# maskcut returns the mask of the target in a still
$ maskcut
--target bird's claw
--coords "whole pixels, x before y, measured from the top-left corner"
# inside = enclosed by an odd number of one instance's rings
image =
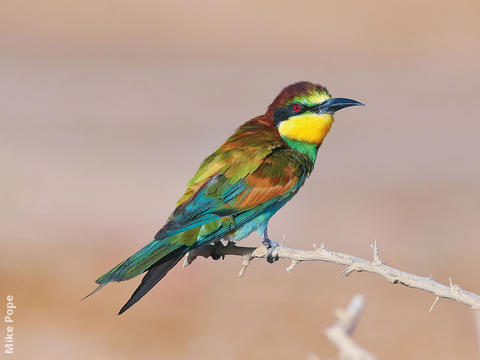
[[[273,263],[279,260],[279,258],[278,254],[273,255],[274,250],[279,247],[279,244],[278,243],[267,238],[267,239],[264,240],[263,239],[262,244],[266,246],[268,251],[267,260],[268,263]]]
[[[267,262],[271,264],[279,260],[279,258],[278,254],[275,254],[275,256],[273,256],[273,248],[271,251],[270,248],[267,256]]]

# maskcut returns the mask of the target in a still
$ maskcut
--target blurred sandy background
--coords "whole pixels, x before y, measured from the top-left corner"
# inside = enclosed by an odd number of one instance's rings
[[[184,270],[178,265],[150,294],[120,318],[115,315],[141,279],[111,285],[85,302],[79,300],[94,287],[94,279],[145,244],[162,225],[201,160],[225,140],[239,124],[263,112],[282,87],[294,81],[309,80],[325,84],[334,95],[362,100],[368,107],[343,110],[319,154],[316,170],[300,194],[273,219],[270,230],[275,240],[287,233],[287,246],[309,249],[322,241],[331,249],[370,258],[370,245],[377,237],[384,262],[447,283],[449,275],[465,289],[479,292],[480,170],[479,161],[480,5],[479,1],[328,1],[201,1],[3,1],[0,6],[0,278],[3,315],[7,293],[15,297],[15,358],[88,359],[304,359],[309,351],[326,358],[337,354],[322,332],[334,320],[333,309],[346,305],[355,292],[366,294],[366,309],[354,338],[382,359],[476,359],[479,354],[470,310],[460,304],[442,300],[432,314],[428,312],[434,296],[391,284],[371,274],[355,274],[345,279],[339,266],[319,263],[302,263],[290,274],[285,273],[286,261],[271,265],[258,260],[248,268],[245,279],[238,279],[239,257],[223,261],[201,260]],[[253,235],[245,244],[258,244],[258,238]]]

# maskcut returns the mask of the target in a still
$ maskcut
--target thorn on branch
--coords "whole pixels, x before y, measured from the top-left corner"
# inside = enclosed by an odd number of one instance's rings
[[[462,291],[462,288],[457,284],[453,284],[452,280],[449,276],[449,283],[451,291],[458,294]]]
[[[381,265],[382,263],[382,262],[379,256],[379,249],[378,247],[376,237],[374,240],[374,244],[372,245],[373,251],[373,263],[376,265]]]
[[[343,273],[345,276],[349,276],[351,273],[359,270],[358,264],[355,262],[347,267],[343,272]]]
[[[185,257],[185,259],[182,265],[183,268],[186,268],[188,266],[196,259],[197,255],[195,253],[189,252],[188,252]]]
[[[189,265],[188,259],[189,257],[189,253],[187,253],[185,257],[184,262],[183,261],[182,267],[185,268]]]
[[[322,243],[319,248],[317,247],[315,243],[314,242],[313,247],[316,252],[316,253],[320,254],[328,252],[326,247],[325,244],[326,243]]]
[[[430,314],[432,312],[437,303],[440,299],[440,297],[438,296],[436,296],[434,301],[429,310]]]
[[[250,263],[251,257],[251,255],[249,254],[245,254],[241,257],[243,258],[242,263],[242,265],[240,271],[238,275],[239,277],[243,277],[246,270],[246,269]]]
[[[292,259],[291,263],[286,269],[286,270],[289,274],[300,261],[296,260],[297,259]]]
[[[282,241],[280,246],[283,248],[284,247],[285,247],[286,240],[287,236],[285,233],[282,238]]]

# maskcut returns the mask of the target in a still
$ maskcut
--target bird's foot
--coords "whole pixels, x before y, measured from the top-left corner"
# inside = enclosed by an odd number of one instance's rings
[[[224,247],[221,241],[217,241],[213,243],[211,251],[211,256],[213,260],[219,260],[220,258],[224,259],[225,255],[221,253],[221,249]]]
[[[279,257],[277,253],[274,257],[273,254],[273,248],[272,248],[268,250],[267,261],[267,262],[272,264],[273,263],[279,260]]]
[[[278,254],[273,255],[274,250],[279,247],[278,243],[272,240],[265,236],[262,240],[262,244],[267,247],[268,253],[267,258],[267,262],[269,263],[273,263],[279,260],[279,258]]]

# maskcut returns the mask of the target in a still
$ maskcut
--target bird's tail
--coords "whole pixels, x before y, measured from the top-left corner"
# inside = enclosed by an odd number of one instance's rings
[[[97,279],[96,283],[100,285],[104,285],[112,281],[117,282],[128,280],[139,275],[144,272],[166,256],[182,247],[182,244],[173,243],[173,244],[166,239],[154,240],[109,271]]]
[[[140,285],[139,285],[130,298],[123,306],[120,310],[118,314],[119,315],[123,313],[137,302],[149,291],[181,260],[185,253],[184,249],[183,251],[176,250],[166,256],[149,268],[147,274],[143,278]]]
[[[130,279],[148,270],[140,285],[133,294],[129,301],[123,306],[119,313],[120,314],[124,312],[142,297],[159,281],[163,278],[166,274],[184,255],[188,251],[188,247],[169,238],[158,240],[152,241],[134,254],[100,277],[95,281],[99,286],[89,294],[85,298],[91,295],[110,282],[118,282]]]
[[[172,269],[189,250],[193,246],[201,245],[219,239],[232,229],[230,225],[230,219],[208,223],[201,227],[192,228],[165,238],[155,240],[145,246],[134,254],[100,277],[95,281],[99,286],[92,292],[87,297],[94,293],[110,282],[117,282],[127,280],[139,275],[144,272],[147,271],[139,286],[132,295],[128,302],[121,309],[119,314],[124,312],[138,301]],[[225,221],[228,221],[229,226],[225,226]]]

